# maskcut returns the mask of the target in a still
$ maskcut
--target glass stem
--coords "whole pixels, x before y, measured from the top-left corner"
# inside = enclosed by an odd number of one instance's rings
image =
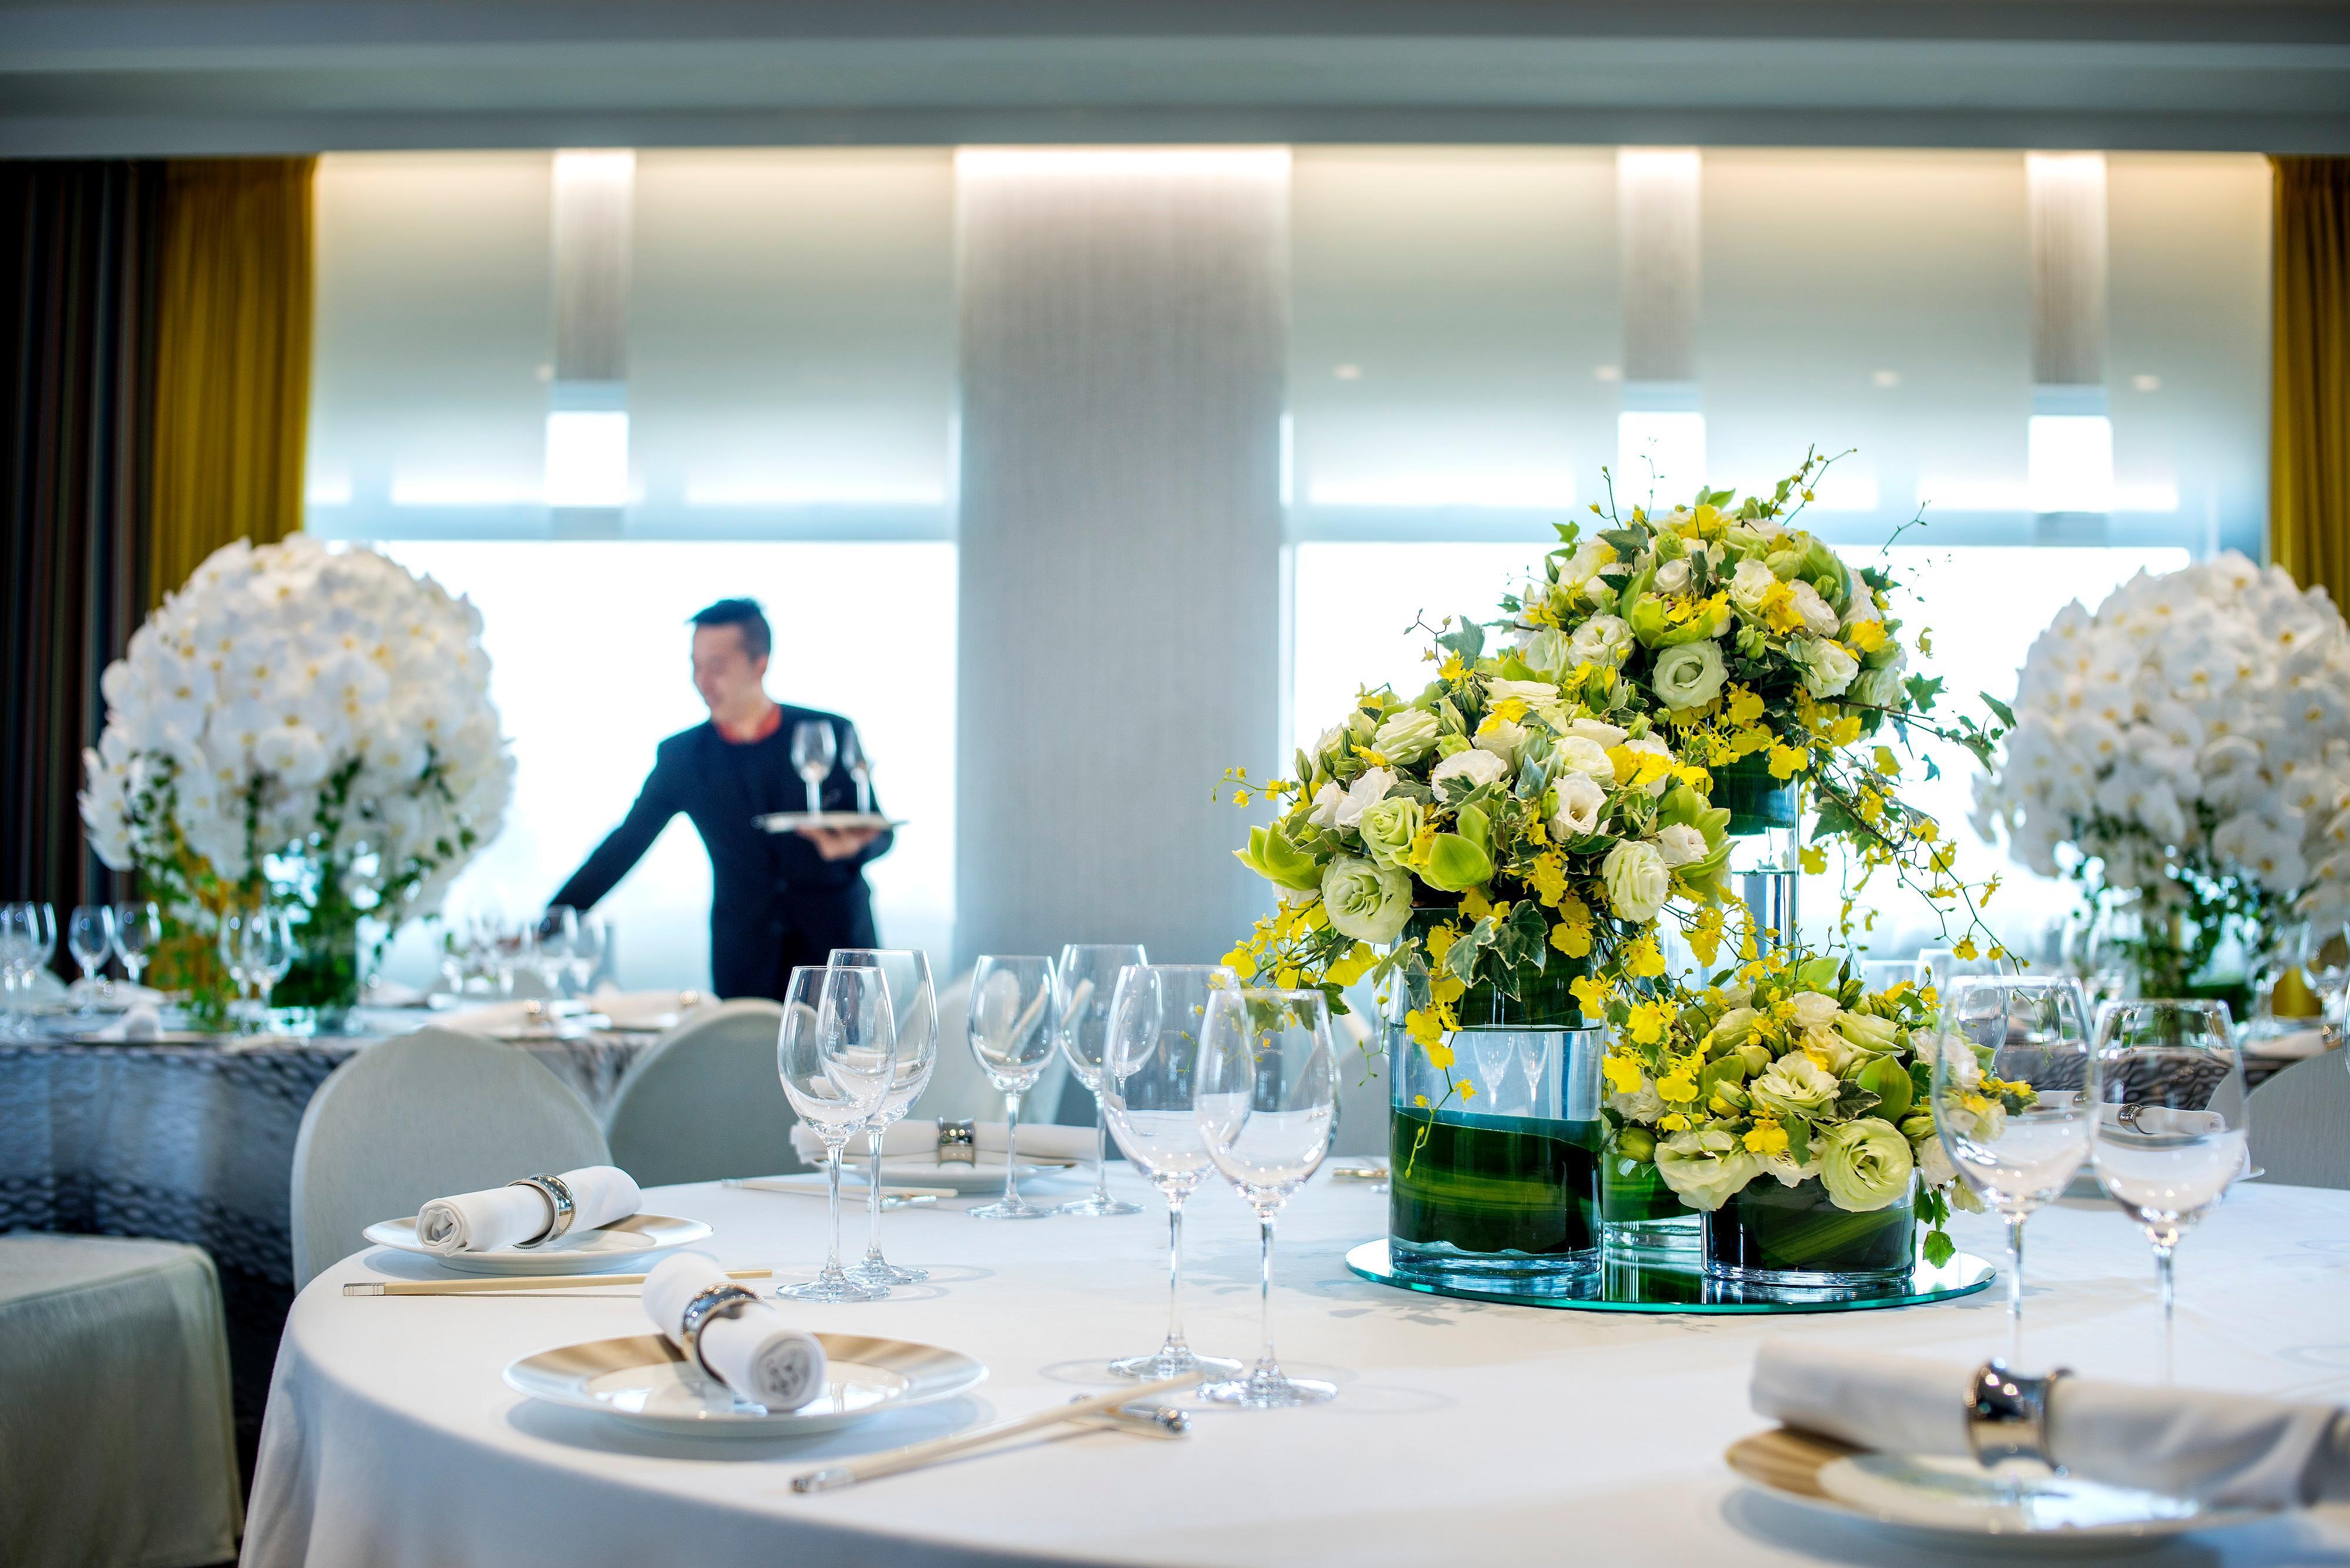
[[[1180,1293],[1182,1263],[1181,1224],[1182,1203],[1180,1199],[1170,1199],[1169,1215],[1170,1231],[1169,1252],[1170,1309],[1168,1335],[1162,1353],[1180,1352],[1186,1348],[1180,1316]]]
[[[2168,1384],[2175,1381],[2174,1287],[2174,1244],[2157,1243],[2154,1248],[2162,1318],[2164,1381]]]
[[[1275,1218],[1270,1213],[1260,1215],[1261,1250],[1260,1305],[1261,1311],[1261,1351],[1257,1367],[1261,1374],[1273,1375],[1277,1373],[1272,1323],[1271,1300]]]
[[[827,1261],[825,1271],[826,1277],[837,1276],[842,1272],[839,1244],[841,1226],[840,1190],[841,1170],[845,1158],[846,1139],[829,1148],[830,1158],[827,1162],[828,1179],[829,1239]]]
[[[1021,1091],[1006,1092],[1007,1123],[1006,1175],[1003,1204],[1007,1210],[1016,1210],[1022,1203],[1017,1185],[1016,1144]]]
[[[2011,1264],[2009,1274],[2008,1312],[2010,1334],[2010,1371],[2022,1371],[2023,1273],[2023,1216],[2009,1218],[2007,1228]]]
[[[804,778],[804,786],[806,797],[807,811],[811,815],[820,813],[820,803],[817,784]]]
[[[1097,1091],[1094,1096],[1097,1107],[1097,1153],[1096,1158],[1097,1179],[1094,1196],[1096,1203],[1107,1207],[1111,1200],[1107,1177],[1107,1127],[1106,1106],[1100,1093]]]
[[[879,1241],[879,1226],[883,1206],[882,1170],[883,1128],[877,1127],[868,1134],[870,1148],[870,1189],[868,1199],[868,1221],[869,1234],[868,1262],[879,1263],[883,1256]]]

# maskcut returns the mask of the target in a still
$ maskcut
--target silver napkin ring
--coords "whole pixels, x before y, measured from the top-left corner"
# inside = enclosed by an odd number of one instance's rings
[[[712,1368],[701,1352],[700,1339],[702,1332],[710,1317],[733,1317],[759,1299],[754,1292],[733,1281],[722,1281],[705,1287],[689,1299],[682,1312],[679,1337],[686,1358],[713,1381],[724,1385],[724,1380]]]
[[[576,1207],[570,1189],[559,1177],[549,1174],[538,1174],[510,1181],[509,1186],[528,1188],[538,1192],[549,1205],[551,1219],[546,1230],[529,1241],[515,1243],[520,1249],[535,1248],[556,1240],[567,1233],[575,1218]]]
[[[2069,1368],[2056,1368],[2043,1376],[2012,1374],[2001,1361],[1992,1358],[1977,1370],[1970,1383],[1967,1414],[1970,1444],[1980,1464],[1988,1469],[2010,1459],[2031,1459],[2057,1469],[2049,1452],[2047,1435],[2048,1397],[2057,1381],[2072,1374]]]
[[[968,1119],[941,1119],[939,1124],[936,1143],[936,1162],[941,1165],[958,1163],[975,1167],[977,1150],[974,1121]]]

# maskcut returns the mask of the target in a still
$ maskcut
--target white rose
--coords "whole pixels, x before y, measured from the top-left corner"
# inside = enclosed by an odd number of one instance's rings
[[[1812,991],[1796,993],[1790,1002],[1795,1022],[1804,1029],[1831,1026],[1842,1015],[1843,1010],[1835,997]]]
[[[1346,731],[1343,725],[1334,725],[1323,731],[1316,739],[1309,752],[1309,756],[1316,760],[1326,759],[1339,751],[1346,742]]]
[[[1526,737],[1525,728],[1517,722],[1489,716],[1481,725],[1472,743],[1477,749],[1492,753],[1506,762],[1514,763]]]
[[[1313,796],[1308,819],[1313,826],[1327,830],[1334,830],[1338,826],[1337,813],[1347,798],[1347,791],[1343,785],[1333,780],[1325,782]]]
[[[1570,556],[1557,563],[1556,581],[1571,592],[1584,588],[1604,567],[1616,560],[1614,549],[1603,541],[1593,539],[1581,543]]]
[[[1442,794],[1441,787],[1449,779],[1465,778],[1472,788],[1498,782],[1510,774],[1511,768],[1506,759],[1489,751],[1472,747],[1441,760],[1431,772],[1430,783]]]
[[[1642,840],[1617,844],[1602,862],[1601,874],[1609,905],[1618,918],[1642,925],[1655,918],[1670,893],[1670,876],[1658,847]]]
[[[1790,647],[1790,656],[1803,671],[1805,688],[1814,699],[1829,699],[1846,692],[1858,671],[1858,661],[1840,645],[1828,639],[1796,642]]]
[[[1682,824],[1672,824],[1660,828],[1656,838],[1656,844],[1666,866],[1674,868],[1702,859],[1709,852],[1703,835],[1697,827]]]
[[[1593,618],[1575,629],[1568,642],[1568,660],[1571,665],[1589,664],[1612,668],[1619,664],[1631,649],[1633,638],[1628,623],[1613,615],[1600,615]]]
[[[1732,576],[1730,589],[1731,599],[1740,608],[1752,613],[1758,609],[1763,597],[1778,580],[1764,562],[1757,557],[1742,562]]]
[[[1512,700],[1523,701],[1532,710],[1561,702],[1561,693],[1557,686],[1548,681],[1494,679],[1487,683],[1488,703],[1494,704]]]
[[[1664,562],[1658,566],[1653,580],[1655,589],[1667,594],[1680,594],[1688,589],[1692,575],[1690,564],[1686,559],[1677,557]]]
[[[1370,745],[1391,763],[1407,764],[1416,761],[1434,749],[1441,732],[1433,714],[1416,709],[1404,709],[1388,715],[1377,728]]]
[[[1578,717],[1568,725],[1565,733],[1592,741],[1604,749],[1623,744],[1629,732],[1621,727],[1588,717]]]
[[[1591,777],[1576,771],[1562,774],[1554,785],[1557,805],[1550,823],[1553,836],[1562,841],[1597,833],[1600,814],[1606,804],[1606,792]]]
[[[1586,775],[1601,785],[1611,785],[1615,780],[1615,768],[1605,749],[1597,741],[1583,735],[1572,733],[1562,738],[1556,751],[1557,759],[1564,769]]]
[[[1668,708],[1678,710],[1701,706],[1715,700],[1727,681],[1727,672],[1717,644],[1708,638],[1668,648],[1658,653],[1650,676],[1650,686]]]
[[[1355,827],[1364,812],[1383,798],[1394,785],[1396,775],[1390,769],[1374,766],[1365,771],[1347,790],[1333,814],[1333,826],[1343,830]]]
[[[1808,580],[1797,578],[1791,585],[1794,607],[1803,616],[1806,629],[1817,637],[1832,638],[1838,628],[1838,616]]]

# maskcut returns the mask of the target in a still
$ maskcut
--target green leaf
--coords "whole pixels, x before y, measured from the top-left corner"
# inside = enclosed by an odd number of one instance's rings
[[[1954,1245],[1943,1230],[1936,1229],[1929,1231],[1925,1239],[1921,1249],[1923,1257],[1929,1266],[1939,1267],[1949,1262],[1957,1251]]]
[[[1987,692],[1981,692],[1980,696],[1985,706],[2001,720],[2003,724],[2012,729],[2016,725],[2016,719],[2011,707]]]
[[[1436,638],[1438,644],[1458,654],[1464,664],[1473,664],[1482,654],[1484,639],[1483,628],[1467,616],[1457,618],[1455,629]]]
[[[1812,1130],[1811,1125],[1799,1117],[1791,1117],[1781,1123],[1789,1138],[1788,1157],[1798,1165],[1807,1162],[1810,1158],[1809,1145]]]

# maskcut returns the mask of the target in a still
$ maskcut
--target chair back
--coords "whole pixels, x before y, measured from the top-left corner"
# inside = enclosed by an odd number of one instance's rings
[[[2350,1077],[2342,1051],[2334,1050],[2298,1062],[2264,1082],[2248,1096],[2247,1108],[2252,1164],[2272,1183],[2350,1189]]]
[[[577,1095],[522,1048],[444,1029],[430,1027],[363,1048],[328,1077],[305,1111],[295,1148],[291,1193],[293,1262],[297,1289],[332,1263],[365,1245],[362,1229],[376,1220],[414,1215],[431,1199],[503,1184],[523,1175],[612,1162],[601,1129]]]
[[[782,1090],[776,1053],[784,1009],[773,1001],[745,998],[706,1008],[677,1025],[634,1063],[621,1081],[605,1122],[614,1161],[645,1186],[773,1174],[806,1168],[793,1150],[789,1133],[797,1119]]]

